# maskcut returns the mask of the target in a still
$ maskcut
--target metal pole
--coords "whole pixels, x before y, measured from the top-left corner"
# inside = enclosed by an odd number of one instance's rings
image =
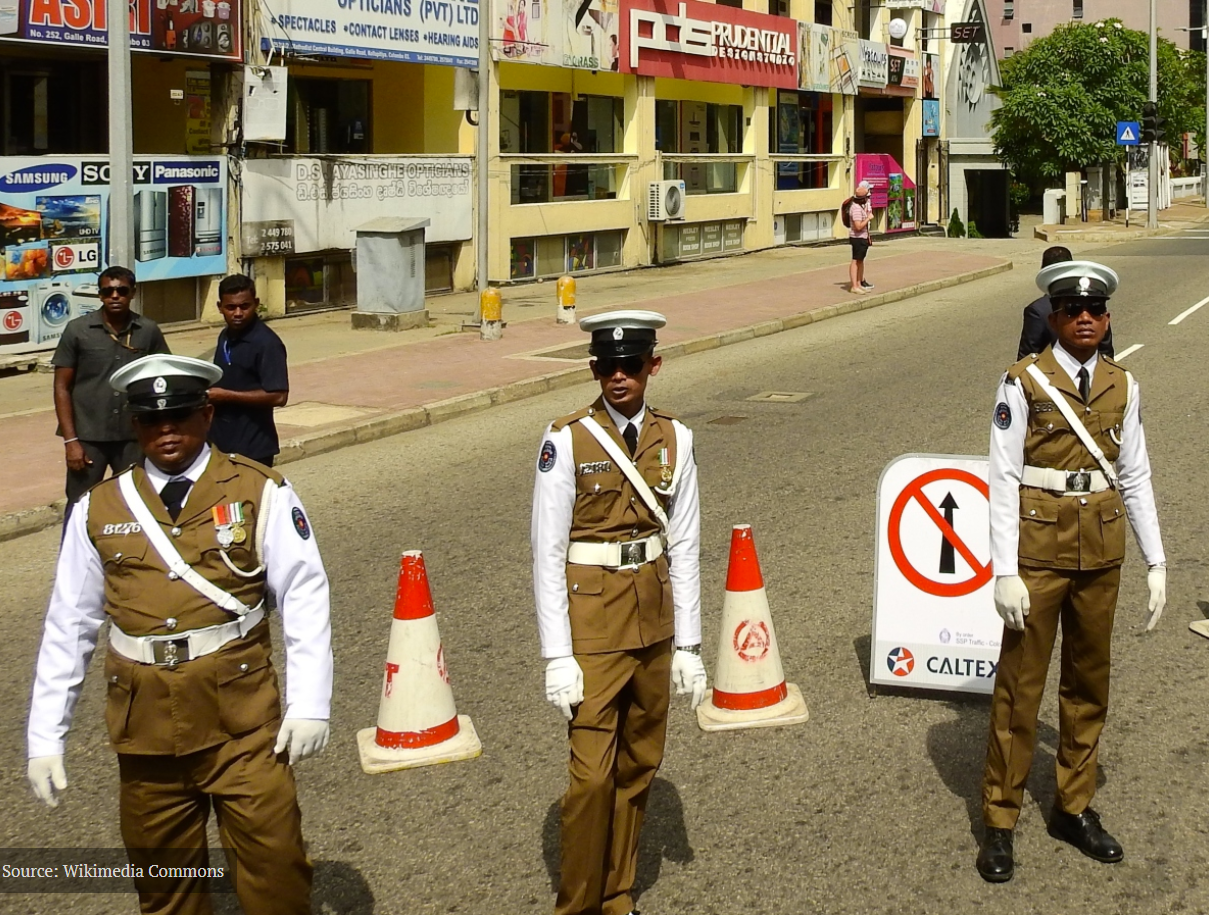
[[[108,11],[109,174],[109,188],[108,265],[115,264],[134,268],[134,237],[132,195],[132,126],[129,21],[128,4],[123,0],[109,0]]]
[[[1206,129],[1205,142],[1199,152],[1202,161],[1201,176],[1201,192],[1206,201],[1207,208],[1209,205],[1209,0],[1206,0],[1206,4],[1203,34],[1205,40],[1206,68]]]
[[[1159,172],[1158,152],[1159,146],[1155,140],[1149,144],[1148,203],[1147,228],[1153,229],[1158,227],[1157,214],[1158,210]],[[1150,0],[1149,63],[1149,100],[1157,104],[1157,0]]]
[[[491,77],[490,39],[491,33],[491,0],[478,0],[478,35],[479,39],[478,68],[478,111],[476,159],[477,195],[476,257],[478,304],[476,316],[482,339],[494,338],[483,333],[488,323],[498,325],[498,320],[492,322],[486,321],[483,312],[484,295],[489,286],[488,272],[489,250],[488,244],[489,204],[490,109]]]

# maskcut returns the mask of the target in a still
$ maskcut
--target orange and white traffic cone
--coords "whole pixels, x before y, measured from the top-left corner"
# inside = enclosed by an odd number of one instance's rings
[[[473,758],[482,754],[482,746],[470,717],[457,714],[435,615],[425,565],[420,551],[403,552],[385,668],[377,727],[360,730],[357,735],[362,770],[371,774]]]
[[[798,686],[785,682],[778,645],[750,525],[742,524],[733,527],[714,688],[697,708],[698,724],[705,731],[779,726],[806,722],[809,712]]]

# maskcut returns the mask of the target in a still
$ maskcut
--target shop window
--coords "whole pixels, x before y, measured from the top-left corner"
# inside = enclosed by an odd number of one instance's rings
[[[425,292],[428,294],[451,291],[453,287],[453,251],[451,245],[427,245],[425,253]]]
[[[770,118],[770,148],[783,155],[811,154],[824,155],[832,153],[833,109],[831,95],[806,92],[778,91],[777,106]],[[829,185],[828,163],[779,162],[777,168],[777,188],[782,189],[807,189],[824,188]]]
[[[512,238],[510,248],[510,279],[517,279],[533,278],[536,274],[536,242],[534,238]]]
[[[712,104],[703,102],[656,100],[656,145],[661,152],[675,154],[735,154],[742,152],[744,119],[742,106]],[[685,180],[688,194],[719,193],[734,193],[737,189],[737,164],[732,162],[707,163],[703,162],[664,162],[664,178]]]
[[[618,230],[555,236],[512,238],[510,248],[510,278],[524,279],[542,276],[552,276],[621,266],[625,232]]]
[[[286,151],[295,153],[342,154],[369,153],[372,149],[370,116],[371,108],[371,84],[369,80],[291,78],[288,85],[287,130]]]
[[[3,68],[3,93],[4,155],[26,155],[92,153],[104,153],[108,146],[106,117],[107,103],[105,65],[56,59],[52,68],[32,59],[28,61],[9,61]]]
[[[833,25],[833,9],[832,0],[815,0],[814,5],[814,23],[829,26]]]
[[[296,258],[287,258],[285,262],[285,293],[287,313],[294,313],[347,306],[356,304],[356,284],[350,251],[341,251],[328,254],[317,254]]]
[[[611,154],[619,151],[622,145],[623,100],[615,97],[593,96],[572,97],[569,93],[505,92],[501,100],[500,152],[514,153],[584,155]],[[511,203],[516,204],[571,200],[614,199],[624,175],[624,165],[545,165],[512,165],[511,176]]]

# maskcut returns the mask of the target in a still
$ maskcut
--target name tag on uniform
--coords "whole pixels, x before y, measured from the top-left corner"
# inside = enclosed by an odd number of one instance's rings
[[[600,461],[598,462],[588,462],[579,464],[579,475],[584,475],[610,472],[612,469],[612,461]]]
[[[1056,410],[1055,404],[1051,402],[1034,402],[1034,413],[1043,413],[1052,412]]]

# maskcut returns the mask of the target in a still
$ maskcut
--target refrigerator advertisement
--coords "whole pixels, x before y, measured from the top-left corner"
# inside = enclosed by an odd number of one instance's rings
[[[160,55],[169,54],[242,60],[240,5],[238,0],[134,0],[130,5],[130,45],[132,50],[151,52]],[[0,35],[3,39],[69,46],[106,47],[108,34],[108,3],[103,0],[18,0],[0,6]]]
[[[857,154],[855,182],[867,181],[871,186],[872,208],[886,210],[885,232],[913,231],[916,227],[916,185],[906,174],[902,167],[892,156],[884,154]]]
[[[97,277],[107,263],[109,186],[109,163],[102,157],[0,157],[0,317],[0,354],[53,349],[68,320],[98,308]],[[140,282],[226,273],[226,163],[223,157],[142,157],[135,157],[133,209],[136,261],[130,265]]]

